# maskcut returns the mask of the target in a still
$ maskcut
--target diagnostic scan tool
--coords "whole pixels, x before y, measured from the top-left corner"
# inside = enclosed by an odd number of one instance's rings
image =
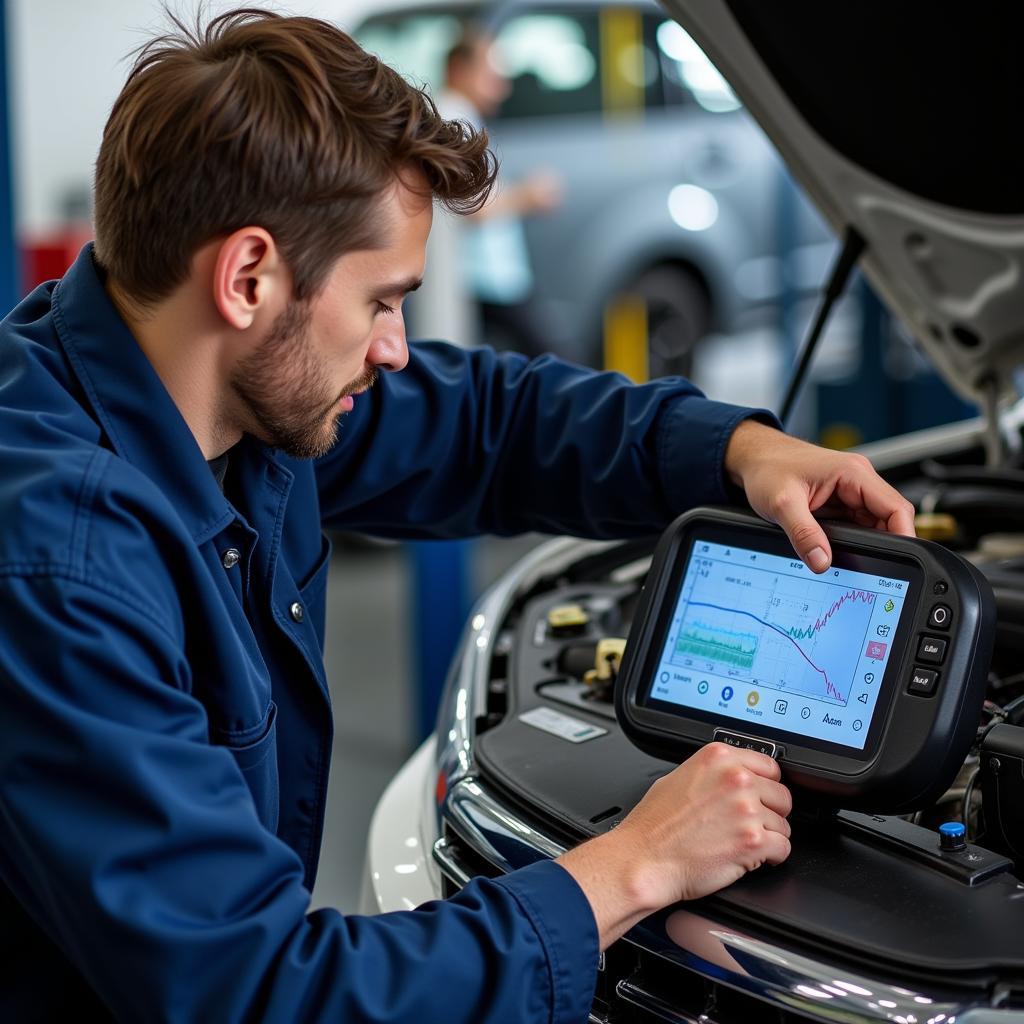
[[[616,689],[616,712],[623,729],[636,745],[653,755],[681,762],[698,747],[714,740],[755,749],[777,758],[795,795],[819,803],[894,814],[924,807],[945,791],[964,761],[979,722],[994,636],[994,607],[989,584],[969,563],[937,544],[842,524],[824,524],[834,552],[831,568],[818,575],[796,557],[783,531],[753,516],[729,510],[703,508],[685,514],[668,529],[658,545],[629,638]]]

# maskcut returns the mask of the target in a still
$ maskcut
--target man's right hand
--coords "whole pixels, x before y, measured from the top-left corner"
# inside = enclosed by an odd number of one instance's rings
[[[645,796],[617,828],[563,855],[558,862],[573,875],[594,909],[602,950],[645,916],[678,900],[699,898],[728,885],[762,864],[784,862],[790,851],[788,815],[793,807],[790,793],[780,781],[779,765],[766,755],[711,742],[676,769],[655,782]]]

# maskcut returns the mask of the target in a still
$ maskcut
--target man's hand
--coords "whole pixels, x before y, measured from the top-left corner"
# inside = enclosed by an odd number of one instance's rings
[[[848,519],[859,525],[910,536],[914,536],[914,506],[878,476],[868,460],[859,454],[832,451],[796,439],[761,423],[747,419],[736,428],[725,451],[725,469],[734,483],[742,487],[752,508],[765,519],[778,523],[785,531],[799,557],[816,572],[822,572],[831,564],[831,546],[812,512],[828,518]]]
[[[602,950],[646,915],[682,899],[694,899],[718,890],[765,863],[780,864],[789,854],[791,796],[780,780],[779,764],[763,754],[711,742],[668,775],[656,781],[641,801],[617,828],[563,855],[558,862],[574,876],[594,909]]]

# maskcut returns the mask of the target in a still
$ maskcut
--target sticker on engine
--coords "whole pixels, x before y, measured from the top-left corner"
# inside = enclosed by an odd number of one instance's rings
[[[587,723],[547,707],[537,707],[519,715],[519,721],[574,743],[580,743],[605,734],[608,730]]]

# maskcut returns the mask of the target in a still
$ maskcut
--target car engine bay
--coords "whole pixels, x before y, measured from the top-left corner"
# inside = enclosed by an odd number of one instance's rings
[[[683,1019],[689,1017],[617,1016],[613,1009],[636,987],[627,1004],[697,1013],[718,1006],[716,1020],[811,1020],[798,1012],[763,1018],[749,1008],[726,1012],[722,1004],[737,999],[733,986],[704,984],[685,999],[665,961],[681,957],[679,930],[687,935],[684,961],[691,965],[695,930],[705,937],[726,924],[749,943],[765,942],[796,957],[828,951],[831,964],[841,963],[851,978],[882,978],[921,1001],[948,994],[951,1008],[981,999],[986,1006],[1024,1007],[1024,945],[1019,943],[1024,865],[1024,548],[1021,529],[1024,471],[1012,467],[986,468],[983,441],[965,427],[943,453],[904,459],[894,441],[878,454],[886,476],[916,505],[918,532],[968,559],[988,579],[996,600],[996,640],[973,742],[952,784],[929,805],[902,816],[851,812],[794,814],[793,852],[787,864],[754,872],[718,895],[650,918],[609,956],[629,960],[603,979],[607,1020]],[[523,825],[545,839],[540,848],[546,856],[615,827],[671,763],[644,753],[631,743],[616,720],[614,692],[624,647],[650,565],[654,542],[649,539],[590,549],[548,574],[540,570],[508,606],[490,647],[486,700],[474,719],[473,773]],[[478,873],[495,874],[495,865],[448,806],[441,800],[443,834]],[[959,864],[940,853],[940,825],[963,822]],[[727,958],[731,967],[743,962],[733,947]]]

